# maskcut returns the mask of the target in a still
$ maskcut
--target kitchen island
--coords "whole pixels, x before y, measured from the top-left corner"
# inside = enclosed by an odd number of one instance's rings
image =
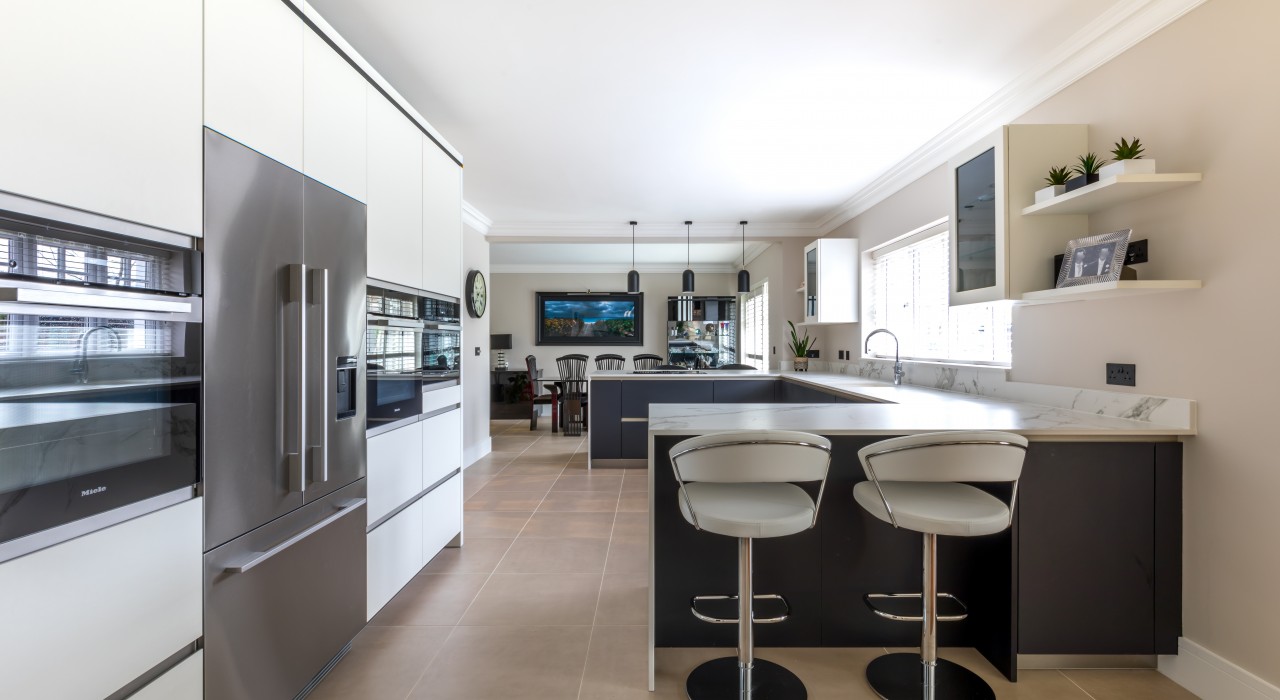
[[[786,623],[757,627],[759,646],[914,646],[918,641],[919,625],[887,621],[872,614],[860,600],[866,593],[919,591],[921,544],[917,534],[896,530],[861,511],[850,496],[853,485],[864,478],[855,454],[861,447],[887,437],[939,430],[1009,430],[1031,438],[1012,529],[983,538],[947,538],[940,544],[940,587],[963,600],[971,612],[968,621],[940,625],[941,644],[975,647],[1013,681],[1019,664],[1052,663],[1073,655],[1114,655],[1139,663],[1176,651],[1181,625],[1181,437],[1194,434],[1194,403],[1171,400],[1155,408],[1148,397],[1134,397],[1147,409],[1140,420],[830,375],[783,376],[748,373],[736,378],[717,374],[611,382],[623,391],[629,381],[672,386],[666,393],[679,394],[686,383],[709,382],[713,401],[679,404],[657,402],[647,408],[644,424],[650,483],[650,630],[652,647],[734,646],[734,628],[701,623],[689,613],[690,596],[734,592],[736,552],[733,540],[696,531],[679,515],[676,484],[667,452],[678,441],[705,433],[739,429],[805,430],[831,438],[834,456],[817,527],[798,536],[757,542],[756,591],[785,595],[794,613]],[[768,402],[715,403],[737,381],[773,382],[737,393],[774,391]],[[794,387],[826,394],[825,402],[778,402]],[[1008,501],[1008,485],[995,485],[989,490]],[[601,376],[593,391],[611,381]]]

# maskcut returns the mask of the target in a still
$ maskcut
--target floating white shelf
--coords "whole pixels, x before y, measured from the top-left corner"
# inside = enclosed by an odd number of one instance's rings
[[[1140,174],[1118,175],[1102,179],[1094,183],[1044,202],[1023,208],[1023,216],[1089,214],[1119,204],[1135,200],[1202,181],[1201,173],[1170,173],[1166,174]]]
[[[794,324],[798,327],[805,326],[821,326],[848,325],[858,323],[855,321],[835,321],[833,322],[798,322]]]
[[[798,293],[803,294],[805,290],[805,288],[802,284],[802,286],[796,289],[795,292]]]
[[[1036,304],[1070,302],[1119,297],[1125,297],[1156,293],[1181,291],[1202,288],[1201,280],[1123,280],[1114,282],[1104,282],[1074,287],[1029,292],[1022,295],[1021,304]]]

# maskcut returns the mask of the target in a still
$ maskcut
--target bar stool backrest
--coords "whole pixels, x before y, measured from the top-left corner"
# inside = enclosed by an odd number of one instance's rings
[[[1025,437],[1013,433],[990,431],[956,431],[919,434],[880,441],[859,450],[858,456],[867,478],[874,481],[935,482],[1017,482],[1020,477],[1028,442]]]
[[[654,369],[664,361],[661,356],[653,354],[638,354],[633,357],[633,367],[637,370],[650,370]]]
[[[790,431],[753,430],[716,433],[690,438],[674,445],[669,452],[678,482],[707,482],[730,483],[795,482],[825,481],[830,464],[831,444],[827,438],[809,433]]]
[[[625,367],[625,357],[615,354],[602,354],[595,356],[595,360],[596,370],[623,370]]]

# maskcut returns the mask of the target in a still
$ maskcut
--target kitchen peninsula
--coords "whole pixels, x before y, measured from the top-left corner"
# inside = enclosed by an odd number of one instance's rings
[[[734,646],[734,628],[700,623],[687,609],[690,596],[733,591],[734,543],[693,529],[680,516],[668,450],[680,440],[705,433],[742,429],[802,430],[826,436],[834,443],[831,469],[816,528],[783,541],[760,540],[757,551],[757,591],[785,595],[793,611],[787,623],[757,627],[760,646],[912,646],[919,627],[879,619],[859,599],[869,592],[911,592],[919,588],[920,545],[916,534],[890,528],[859,509],[850,495],[854,484],[865,479],[855,453],[863,446],[888,437],[936,430],[1006,430],[1026,435],[1032,442],[1019,486],[1014,526],[1003,534],[949,541],[941,551],[942,588],[968,605],[969,619],[939,628],[943,645],[974,646],[1010,679],[1016,679],[1018,664],[1067,655],[1119,655],[1148,659],[1175,652],[1181,628],[1182,542],[1182,447],[1178,438],[1195,434],[1194,402],[1105,392],[1080,392],[1077,402],[1102,407],[1090,412],[887,383],[849,375],[714,371],[703,374],[653,375],[601,371],[592,376],[592,458],[596,462],[603,436],[633,450],[632,433],[642,431],[645,464],[649,467],[651,528],[651,646],[658,647]],[[1009,501],[1008,485],[991,490]]]

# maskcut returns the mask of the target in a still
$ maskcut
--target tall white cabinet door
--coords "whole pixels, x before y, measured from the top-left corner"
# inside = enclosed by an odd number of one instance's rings
[[[0,110],[0,190],[197,236],[202,230],[201,45],[201,0],[60,0],[56,2],[0,2],[0,26],[7,28],[0,44],[0,80],[4,93],[4,108]]]
[[[204,0],[205,18],[204,124],[300,172],[303,168],[303,90],[305,25],[281,0]]]
[[[424,207],[423,238],[424,254],[423,258],[424,288],[431,291],[456,297],[462,297],[463,274],[462,269],[462,168],[428,138],[423,135],[423,203]]]
[[[368,200],[368,277],[418,288],[423,288],[422,192],[422,163],[421,132],[371,85],[367,88],[368,130]]]
[[[308,28],[305,32],[304,51],[304,136],[303,173],[359,201],[366,201],[367,139],[366,91],[367,84],[363,77],[353,68],[316,33]]]

